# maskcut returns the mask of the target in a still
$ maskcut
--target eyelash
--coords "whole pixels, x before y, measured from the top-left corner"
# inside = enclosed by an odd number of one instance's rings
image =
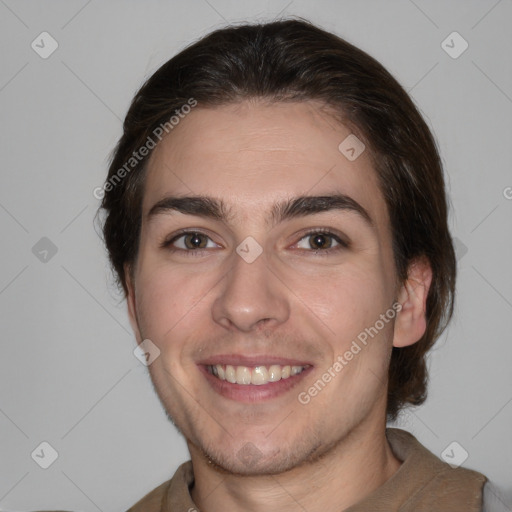
[[[324,228],[313,228],[304,233],[298,241],[297,243],[315,234],[325,235],[333,239],[340,245],[326,249],[298,249],[307,252],[313,252],[317,256],[325,256],[337,251],[350,248],[350,244],[334,233]],[[181,252],[191,256],[200,256],[209,248],[184,249],[172,247],[172,244],[184,236],[193,234],[207,237],[211,239],[208,235],[198,230],[186,230],[184,229],[175,234],[170,238],[161,243],[160,247],[168,250],[172,252]]]

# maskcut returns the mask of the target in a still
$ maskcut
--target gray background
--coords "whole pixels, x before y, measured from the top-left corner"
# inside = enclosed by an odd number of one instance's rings
[[[2,263],[0,271],[1,352],[0,365],[0,509],[15,511],[52,508],[95,512],[123,510],[167,478],[187,456],[186,446],[166,417],[152,389],[145,367],[132,355],[135,345],[123,302],[114,289],[104,250],[92,223],[99,203],[92,190],[104,182],[108,155],[121,133],[121,123],[132,96],[145,78],[186,44],[229,21],[270,20],[277,16],[299,15],[339,34],[379,59],[412,94],[438,139],[447,174],[452,209],[449,221],[458,246],[459,278],[455,319],[430,356],[431,382],[428,403],[403,414],[398,424],[414,433],[437,456],[455,440],[470,454],[463,465],[483,472],[499,486],[503,499],[512,510],[512,337],[512,237],[512,92],[512,0],[489,1],[264,1],[192,0],[186,2],[69,0],[47,2],[0,0],[0,37],[2,64],[0,68],[1,158],[0,221],[2,237]],[[41,58],[30,46],[43,30],[49,32],[60,46],[48,59]],[[58,459],[45,471],[30,456],[42,441],[48,441],[58,453]],[[455,30],[470,44],[467,50],[455,60],[440,45]],[[43,253],[49,242],[40,238],[47,237],[58,251]]]

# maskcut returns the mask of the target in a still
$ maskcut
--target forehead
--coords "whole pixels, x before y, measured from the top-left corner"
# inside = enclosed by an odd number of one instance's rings
[[[258,101],[246,101],[242,103],[211,108],[196,107],[170,132],[154,150],[148,164],[143,209],[146,213],[154,203],[169,195],[208,196],[223,199],[238,209],[240,219],[252,217],[270,209],[272,203],[282,198],[303,195],[326,195],[335,191],[349,196],[361,204],[377,218],[386,219],[386,209],[368,149],[351,162],[338,147],[351,133],[350,129],[334,119],[318,102],[271,103]]]

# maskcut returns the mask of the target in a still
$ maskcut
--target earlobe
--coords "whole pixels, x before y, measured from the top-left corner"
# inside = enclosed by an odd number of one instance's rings
[[[132,280],[130,269],[125,265],[125,275],[127,291],[127,295],[126,297],[127,303],[127,307],[129,319],[131,326],[136,338],[137,344],[141,343],[142,339],[138,325],[137,316],[137,309],[136,304],[135,289],[134,284]]]
[[[426,321],[426,303],[432,279],[432,270],[429,262],[426,258],[422,258],[413,262],[409,267],[408,278],[402,286],[398,298],[398,300],[402,307],[395,322],[395,326],[393,342],[393,346],[398,347],[403,347],[411,345],[419,341],[425,332],[427,324]]]

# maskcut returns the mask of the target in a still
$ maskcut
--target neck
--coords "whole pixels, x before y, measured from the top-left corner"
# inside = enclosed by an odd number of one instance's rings
[[[225,510],[244,510],[250,512],[266,512],[277,510],[281,512],[303,510],[310,512],[333,512],[345,509],[357,503],[380,486],[394,474],[401,463],[393,454],[385,436],[385,421],[376,428],[359,427],[341,440],[319,459],[305,463],[286,472],[274,475],[241,476],[218,470],[209,463],[206,458],[195,450],[191,448],[191,456],[194,469],[195,483],[191,492],[193,500],[200,509],[206,512],[225,512]]]

